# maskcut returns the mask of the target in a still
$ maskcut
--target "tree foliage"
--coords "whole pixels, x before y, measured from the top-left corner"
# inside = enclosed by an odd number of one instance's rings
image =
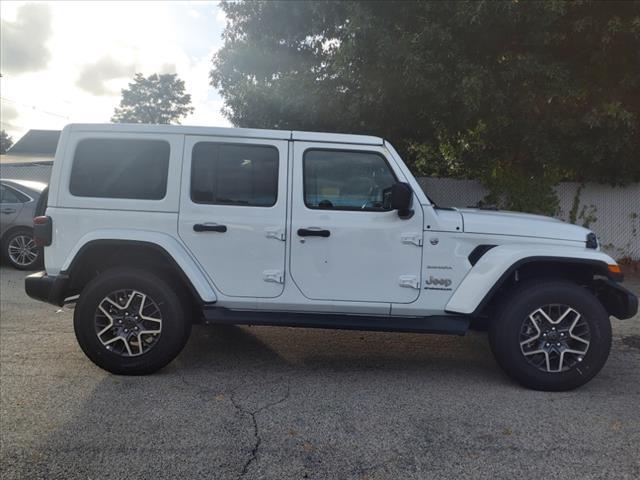
[[[7,151],[13,144],[14,143],[12,137],[7,134],[5,130],[1,130],[0,133],[0,154],[5,154]]]
[[[161,124],[180,123],[180,119],[193,112],[190,94],[185,93],[185,86],[184,81],[178,78],[177,74],[155,74],[145,77],[140,73],[136,73],[133,80],[126,89],[122,89],[122,95],[119,107],[116,107],[111,121],[117,123],[138,123]]]
[[[478,1],[422,2],[222,2],[228,20],[223,47],[214,57],[210,79],[225,99],[225,114],[234,124],[243,127],[299,129],[376,134],[393,141],[416,174],[443,175],[481,179],[492,191],[492,199],[507,207],[541,211],[552,211],[554,202],[551,185],[560,180],[599,181],[616,184],[640,180],[640,1],[574,1],[551,0],[530,2],[514,1]]]

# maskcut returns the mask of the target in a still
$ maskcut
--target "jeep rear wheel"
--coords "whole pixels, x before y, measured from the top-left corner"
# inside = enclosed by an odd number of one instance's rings
[[[608,315],[597,298],[584,288],[566,281],[549,280],[545,281],[536,280],[525,283],[509,294],[509,300],[503,305],[498,314],[491,322],[489,332],[490,344],[497,361],[507,374],[522,384],[533,389],[556,391],[573,389],[587,382],[597,374],[605,364],[611,345],[611,327]]]
[[[187,341],[191,328],[191,321],[187,316],[188,308],[186,296],[162,277],[151,272],[130,268],[115,268],[98,275],[82,291],[74,313],[74,327],[77,339],[84,353],[99,367],[116,374],[137,375],[152,373],[165,366],[177,356]]]

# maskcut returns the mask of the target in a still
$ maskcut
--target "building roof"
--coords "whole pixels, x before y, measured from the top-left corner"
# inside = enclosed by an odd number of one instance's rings
[[[15,156],[39,156],[54,157],[61,131],[55,130],[29,130],[26,134],[15,143],[7,152],[8,155]],[[2,163],[6,163],[4,160]]]

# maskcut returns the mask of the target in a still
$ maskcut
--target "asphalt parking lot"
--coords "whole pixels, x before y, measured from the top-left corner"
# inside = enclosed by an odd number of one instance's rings
[[[1,439],[0,470],[1,478],[116,478],[314,479],[543,478],[640,478],[640,318],[613,322],[615,335],[611,355],[605,369],[587,385],[573,392],[545,393],[526,390],[506,379],[493,360],[484,334],[472,333],[464,337],[351,332],[260,327],[195,327],[184,352],[162,372],[148,377],[117,377],[98,369],[81,353],[72,330],[72,311],[32,301],[23,292],[24,273],[1,267],[0,360]],[[640,281],[627,284],[640,293]]]

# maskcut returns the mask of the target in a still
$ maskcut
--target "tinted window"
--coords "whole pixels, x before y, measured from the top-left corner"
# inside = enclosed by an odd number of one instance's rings
[[[396,179],[383,156],[377,153],[367,152],[327,150],[307,150],[304,155],[304,193],[306,206],[313,209],[327,209],[380,211],[389,210],[390,190]]]
[[[274,147],[269,146],[225,144],[210,142],[199,142],[193,147],[192,158],[191,199],[196,203],[269,207],[276,203],[278,179],[278,150]]]
[[[23,203],[29,200],[26,196],[16,191],[11,188],[4,185],[0,185],[0,203]]]
[[[160,200],[166,195],[170,147],[166,141],[133,139],[111,139],[101,138],[81,140],[77,145],[70,180],[70,191],[72,195],[88,197],[142,199]]]

